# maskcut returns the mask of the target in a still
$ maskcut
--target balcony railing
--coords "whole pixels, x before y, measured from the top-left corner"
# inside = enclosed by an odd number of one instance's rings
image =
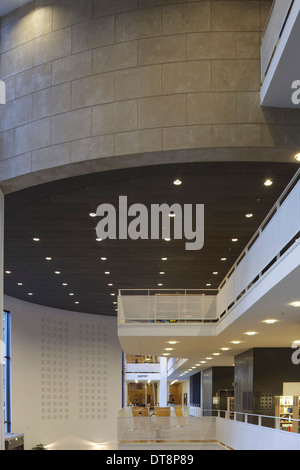
[[[292,449],[300,450],[300,434],[296,432],[291,432],[286,429],[280,429],[282,418],[248,413],[236,412],[231,413],[221,410],[200,410],[191,417],[184,411],[180,417],[173,408],[169,416],[163,417],[157,415],[147,416],[142,412],[133,416],[131,410],[121,410],[118,417],[118,442],[122,444],[139,443],[153,443],[164,442],[183,443],[220,442],[231,448],[246,448],[255,450],[260,448],[277,449],[280,445]],[[294,429],[299,429],[300,420],[288,420],[294,422]]]
[[[118,324],[133,323],[217,323],[226,316],[247,292],[251,289],[286,255],[300,243],[300,170],[298,170],[294,177],[264,220],[216,290],[187,290],[183,289],[171,290],[119,290],[118,305]]]

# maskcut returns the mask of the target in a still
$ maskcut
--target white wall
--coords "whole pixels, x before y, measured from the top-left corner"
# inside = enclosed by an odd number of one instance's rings
[[[5,308],[11,312],[12,346],[12,432],[25,434],[25,449],[31,449],[33,445],[41,442],[53,449],[84,450],[103,448],[116,449],[117,413],[121,407],[122,387],[122,351],[118,340],[116,319],[112,317],[83,314],[43,307],[4,296]]]

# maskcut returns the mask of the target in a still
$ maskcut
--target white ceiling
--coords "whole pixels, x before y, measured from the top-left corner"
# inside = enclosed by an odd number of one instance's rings
[[[21,6],[25,5],[25,4],[30,2],[32,0],[0,0],[0,17],[1,17],[12,11]]]
[[[242,315],[216,336],[198,336],[172,337],[168,336],[118,337],[125,352],[137,354],[149,354],[161,356],[165,348],[169,346],[166,342],[173,339],[179,342],[174,347],[173,357],[188,359],[169,379],[185,379],[199,371],[212,366],[232,366],[234,362],[234,356],[252,348],[267,347],[286,347],[291,348],[291,356],[294,351],[291,347],[293,341],[300,340],[300,310],[289,305],[291,301],[300,300],[299,288],[300,266],[282,280]],[[266,325],[263,320],[272,318],[279,321],[272,325]],[[195,364],[207,358],[212,357],[207,363],[197,368]],[[196,367],[182,378],[179,374],[192,367]],[[255,331],[259,334],[253,336],[246,336],[246,331]],[[234,340],[242,341],[238,346],[230,343]],[[221,351],[222,347],[229,347],[230,351]],[[222,353],[216,357],[212,353]]]

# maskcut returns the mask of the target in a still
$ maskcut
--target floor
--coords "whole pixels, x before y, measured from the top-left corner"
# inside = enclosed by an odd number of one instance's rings
[[[153,444],[155,443],[143,444],[118,444],[118,450],[171,450],[176,451],[197,450],[228,450],[227,448],[216,442],[210,442],[212,443],[206,442],[208,443],[197,443],[175,444],[169,443]]]

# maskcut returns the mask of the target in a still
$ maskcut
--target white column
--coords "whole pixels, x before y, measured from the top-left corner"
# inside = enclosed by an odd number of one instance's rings
[[[160,357],[160,371],[161,377],[160,381],[159,398],[159,403],[160,407],[164,407],[167,406],[168,402],[168,394],[167,373],[167,358],[165,357]]]
[[[4,367],[3,354],[4,350],[3,343],[3,307],[4,309],[3,300],[3,278],[4,264],[3,260],[4,256],[3,248],[4,244],[4,196],[0,188],[0,316],[0,345],[1,349],[0,354],[0,450],[4,450],[4,391],[3,387],[4,371]]]

